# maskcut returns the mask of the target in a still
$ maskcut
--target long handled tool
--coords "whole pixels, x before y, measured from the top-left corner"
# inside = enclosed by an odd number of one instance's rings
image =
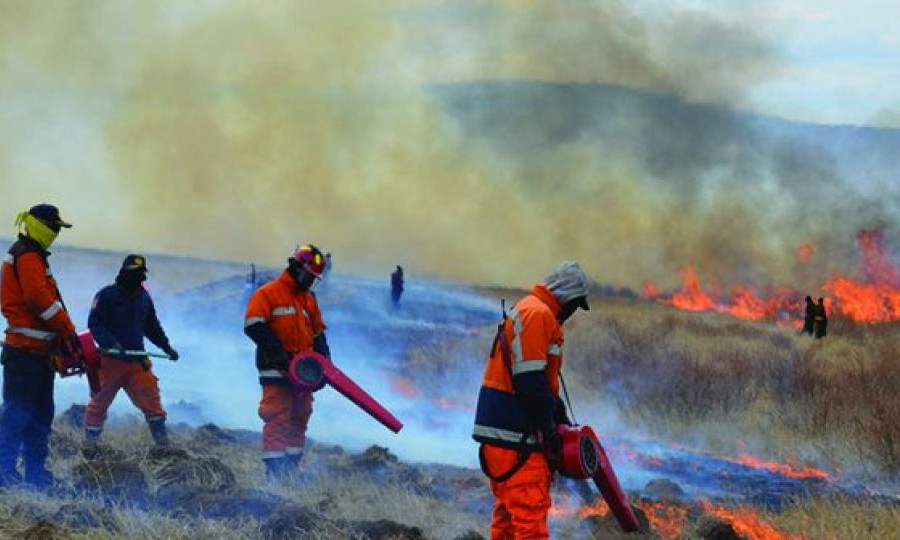
[[[299,388],[315,392],[327,383],[389,429],[395,433],[399,432],[404,425],[379,403],[338,368],[325,356],[312,351],[307,351],[297,354],[291,361],[288,371],[288,375],[292,383]]]
[[[640,527],[636,517],[628,502],[602,446],[590,426],[572,426],[558,425],[557,429],[563,443],[562,460],[560,471],[563,476],[576,479],[592,479],[624,532],[637,532]]]
[[[159,358],[163,358],[175,361],[173,358],[166,354],[136,350],[129,350],[109,348],[95,348],[100,353],[112,356],[145,356]]]

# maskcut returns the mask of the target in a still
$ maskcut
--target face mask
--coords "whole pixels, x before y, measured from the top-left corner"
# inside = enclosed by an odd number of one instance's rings
[[[58,235],[58,229],[55,231],[45,223],[31,215],[27,211],[19,214],[16,219],[15,226],[22,232],[24,229],[24,234],[38,243],[44,250],[48,249]]]
[[[315,275],[293,259],[289,259],[288,273],[292,276],[297,283],[299,288],[305,291],[309,291],[313,289],[317,283],[318,279]]]
[[[142,282],[146,280],[146,274],[142,271],[129,271],[121,271],[117,279],[117,283],[127,290],[134,290],[140,287]]]
[[[557,316],[557,319],[560,324],[563,324],[567,319],[571,317],[578,308],[580,303],[580,299],[574,299],[576,300],[571,300],[565,304],[562,305],[560,311]]]

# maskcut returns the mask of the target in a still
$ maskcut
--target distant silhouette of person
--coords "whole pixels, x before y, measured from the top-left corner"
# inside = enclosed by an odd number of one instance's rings
[[[805,296],[805,302],[806,302],[804,323],[800,335],[805,334],[814,335],[814,321],[818,308],[810,296]]]
[[[399,306],[399,302],[404,289],[404,283],[403,270],[401,266],[397,265],[395,271],[391,275],[391,299],[395,308]]]
[[[820,339],[825,337],[827,333],[827,316],[826,309],[823,298],[819,296],[814,318],[814,328],[815,338]]]

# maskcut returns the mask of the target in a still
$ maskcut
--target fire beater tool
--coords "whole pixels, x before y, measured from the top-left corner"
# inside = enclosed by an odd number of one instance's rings
[[[395,433],[399,432],[403,426],[401,422],[364,390],[333,364],[330,359],[319,353],[312,351],[304,351],[294,356],[290,362],[288,370],[288,377],[297,388],[308,391],[316,391],[322,388],[326,383],[366,412],[386,427]]]

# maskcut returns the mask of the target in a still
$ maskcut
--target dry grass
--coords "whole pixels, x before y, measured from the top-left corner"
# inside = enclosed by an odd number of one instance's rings
[[[900,325],[860,326],[837,320],[831,335],[822,341],[799,336],[793,331],[768,324],[738,320],[724,315],[681,312],[661,306],[614,301],[595,301],[598,309],[578,316],[568,334],[566,370],[580,400],[590,402],[600,388],[601,399],[613,401],[632,424],[648,428],[660,437],[679,437],[711,428],[719,437],[730,434],[754,441],[760,449],[787,459],[811,448],[824,465],[840,471],[855,468],[862,461],[869,476],[900,473],[900,369]]]
[[[805,536],[806,538],[828,540],[853,540],[866,538],[879,539],[896,538],[900,529],[900,509],[896,506],[883,506],[838,498],[833,499],[813,499],[800,501],[782,512],[765,516],[767,520],[786,533]]]

